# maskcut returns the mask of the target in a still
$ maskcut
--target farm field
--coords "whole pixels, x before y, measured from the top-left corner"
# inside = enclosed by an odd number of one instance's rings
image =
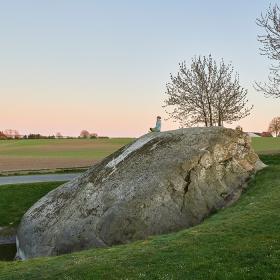
[[[275,138],[273,137],[254,137],[256,138],[252,138],[252,144],[255,151],[259,154],[274,154],[279,153],[280,155],[280,137]]]
[[[109,139],[54,139],[4,140],[0,141],[0,171],[25,170],[51,169],[60,168],[70,168],[90,166],[91,165],[107,156],[133,140],[133,138],[113,138]]]
[[[110,154],[114,152],[123,146],[133,141],[133,138],[114,138],[110,139],[49,139],[27,140],[6,140],[0,141],[0,171],[33,170],[48,169],[85,167],[89,166],[101,160]],[[255,150],[259,154],[265,154],[280,153],[280,138],[268,138],[252,138],[252,144]]]

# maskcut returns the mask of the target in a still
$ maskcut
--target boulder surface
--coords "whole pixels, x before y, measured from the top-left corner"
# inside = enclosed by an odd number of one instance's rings
[[[190,128],[171,131],[150,133],[143,136],[119,150],[91,168],[79,177],[55,189],[42,198],[29,209],[23,217],[17,233],[17,256],[22,259],[44,256],[52,256],[95,247],[101,247],[124,243],[145,238],[151,235],[161,234],[175,231],[196,225],[212,213],[232,203],[238,199],[248,180],[255,172],[265,166],[252,149],[250,145],[250,138],[240,131],[218,127],[210,128]]]

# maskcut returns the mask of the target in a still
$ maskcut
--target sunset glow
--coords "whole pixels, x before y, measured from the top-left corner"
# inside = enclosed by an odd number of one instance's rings
[[[3,1],[0,10],[0,23],[3,28],[0,31],[0,53],[1,131],[9,128],[18,130],[21,134],[36,133],[50,135],[60,132],[64,135],[77,136],[83,128],[100,135],[136,137],[146,133],[150,127],[154,126],[157,114],[163,117],[162,129],[166,130],[178,128],[178,124],[163,120],[167,117],[162,107],[166,83],[169,79],[169,74],[177,72],[179,62],[184,60],[188,63],[194,55],[207,55],[211,53],[216,60],[223,58],[227,62],[231,62],[240,75],[241,84],[249,91],[249,103],[255,105],[251,115],[243,120],[228,126],[241,125],[245,131],[265,131],[271,119],[279,114],[280,100],[265,97],[255,91],[252,85],[255,81],[265,81],[268,73],[269,60],[259,54],[259,46],[257,35],[261,32],[254,21],[268,5],[269,1],[262,0],[253,2],[249,1],[122,1],[32,1]]]

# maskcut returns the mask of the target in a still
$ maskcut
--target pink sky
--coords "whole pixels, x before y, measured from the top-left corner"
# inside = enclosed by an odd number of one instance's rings
[[[128,136],[132,137],[139,136],[146,133],[149,127],[154,126],[156,116],[160,114],[163,118],[167,117],[164,111],[161,107],[163,103],[163,95],[159,90],[146,102],[145,97],[141,97],[141,93],[136,91],[136,96],[122,100],[118,99],[109,103],[107,99],[97,99],[93,104],[89,104],[84,100],[79,100],[78,93],[76,98],[65,100],[53,101],[60,92],[54,93],[43,92],[40,96],[36,96],[35,91],[29,93],[30,99],[26,98],[27,94],[23,92],[23,98],[20,102],[16,102],[13,97],[16,94],[11,93],[7,94],[5,107],[1,108],[2,122],[1,121],[3,130],[7,128],[17,129],[21,134],[36,133],[40,133],[46,135],[51,135],[60,132],[64,135],[77,136],[83,128],[101,135],[107,135],[113,137],[119,136],[121,137]],[[250,102],[256,96],[255,106],[250,116],[232,125],[224,125],[230,127],[235,127],[239,124],[247,131],[265,131],[270,120],[277,115],[278,107],[278,101],[273,99],[268,99],[257,93],[253,93],[249,95]],[[178,124],[162,119],[162,130],[178,129]],[[101,95],[106,96],[106,92]]]
[[[247,131],[265,131],[271,119],[280,115],[280,99],[267,99],[253,89],[252,84],[256,81],[265,81],[267,77],[269,61],[259,54],[259,44],[256,38],[260,31],[255,22],[256,18],[269,6],[269,0],[254,1],[254,5],[248,1],[197,1],[193,0],[187,1],[91,1],[87,0],[75,1],[3,1],[0,12],[0,25],[5,27],[0,30],[0,92],[1,96],[0,131],[10,128],[19,130],[20,134],[37,133],[51,135],[60,132],[64,135],[77,136],[83,128],[100,135],[136,137],[146,133],[149,127],[154,126],[156,115],[166,116],[162,108],[164,97],[165,85],[170,79],[169,74],[178,72],[178,63],[185,60],[188,65],[193,55],[207,55],[211,53],[214,59],[224,58],[226,63],[231,62],[240,75],[240,83],[249,90],[249,103],[256,105],[250,117],[233,124],[232,128],[240,124]],[[176,129],[178,125],[163,120],[162,130]]]

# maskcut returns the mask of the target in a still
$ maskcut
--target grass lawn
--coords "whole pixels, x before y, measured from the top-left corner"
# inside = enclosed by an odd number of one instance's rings
[[[0,186],[0,227],[7,226],[13,227],[18,225],[23,214],[37,201],[48,192],[62,184],[64,182],[47,182],[43,183],[24,184],[16,185],[8,185]]]
[[[206,220],[200,225],[172,234],[151,237],[145,240],[105,249],[94,249],[52,258],[41,258],[20,262],[0,262],[0,279],[78,279],[196,279],[239,279],[257,279],[261,280],[268,279],[280,279],[280,202],[280,155],[270,156],[266,155],[261,158],[270,166],[259,172],[251,182],[248,189],[237,203],[226,209],[220,211]]]

